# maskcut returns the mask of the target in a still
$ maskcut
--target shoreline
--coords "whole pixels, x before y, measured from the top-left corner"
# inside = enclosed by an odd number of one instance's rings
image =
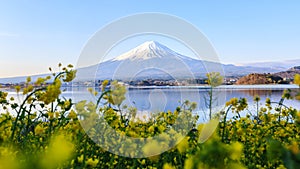
[[[221,85],[217,87],[213,88],[216,90],[243,90],[243,89],[247,90],[251,89],[258,90],[268,90],[272,89],[276,90],[289,89],[298,89],[299,87],[298,85],[292,84],[258,84],[254,85]],[[211,87],[208,85],[204,85],[176,86],[134,86],[126,85],[127,90],[141,90],[160,89],[208,89]],[[93,86],[73,86],[69,85],[71,86],[62,86],[62,90],[64,88],[68,88],[67,92],[68,91],[72,91],[72,88],[76,89],[81,88],[90,88]],[[8,92],[14,92],[15,90],[14,88],[8,87],[3,87],[3,85],[0,89],[1,91]]]
[[[217,87],[213,88],[216,89],[298,89],[299,87],[299,86],[292,84],[257,84],[255,85],[221,85]],[[137,89],[208,89],[211,87],[208,85],[193,85],[189,86],[128,86],[126,87],[130,90]]]

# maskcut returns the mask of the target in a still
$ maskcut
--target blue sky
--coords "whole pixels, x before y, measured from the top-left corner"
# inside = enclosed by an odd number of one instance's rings
[[[130,0],[126,1],[121,0],[103,1],[62,1],[58,0],[48,1],[26,0],[0,1],[0,77],[4,77],[35,74],[47,72],[49,66],[54,67],[60,62],[66,64],[71,63],[76,64],[78,58],[82,49],[90,37],[96,32],[107,24],[121,17],[144,12],[160,12],[177,16],[191,23],[204,33],[214,46],[219,55],[219,59],[225,63],[240,63],[264,61],[276,61],[294,59],[300,58],[300,14],[299,9],[300,5],[300,1],[292,0],[287,1],[277,0],[254,0],[248,1],[244,0],[210,1],[176,1],[172,0],[159,1],[155,0],[147,1]]]

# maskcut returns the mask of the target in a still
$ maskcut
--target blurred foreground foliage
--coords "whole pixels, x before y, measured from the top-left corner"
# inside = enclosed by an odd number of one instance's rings
[[[245,118],[239,114],[248,110],[248,104],[246,98],[232,98],[224,105],[224,109],[216,115],[209,123],[197,124],[198,116],[192,112],[196,107],[196,103],[185,102],[173,112],[160,112],[141,117],[135,108],[123,106],[124,95],[126,91],[125,87],[117,82],[112,82],[108,88],[108,81],[103,81],[101,93],[89,89],[98,99],[95,103],[86,101],[75,103],[60,96],[62,83],[72,81],[77,73],[70,64],[58,73],[53,73],[53,77],[40,78],[34,83],[28,77],[25,88],[16,87],[16,91],[25,98],[20,103],[16,102],[16,98],[7,98],[7,93],[0,91],[0,169],[39,168],[45,169],[62,168],[158,168],[169,169],[182,168],[186,169],[201,168],[207,169],[262,168],[295,169],[300,165],[300,152],[299,148],[300,140],[300,111],[292,107],[288,107],[283,104],[285,99],[299,98],[299,93],[294,94],[289,90],[284,91],[281,101],[277,102],[266,99],[263,106],[258,96],[254,98],[257,108],[256,112],[247,112]],[[294,83],[300,86],[300,76],[296,75]],[[151,142],[144,142],[150,138]],[[134,138],[126,140],[125,137]],[[228,118],[230,113],[233,118]]]

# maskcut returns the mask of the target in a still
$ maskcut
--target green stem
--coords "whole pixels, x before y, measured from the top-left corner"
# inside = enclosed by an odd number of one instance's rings
[[[30,123],[30,116],[31,114],[30,113],[32,109],[33,105],[34,100],[30,106],[29,111],[27,113],[27,124],[26,131],[27,133],[25,134],[29,133]]]
[[[210,86],[209,99],[209,117],[210,121],[212,117],[211,118],[212,114],[212,98],[213,100],[212,96],[213,98],[213,94],[212,91],[213,93],[213,88],[214,87]]]
[[[19,111],[17,111],[17,115],[14,122],[12,129],[11,139],[13,140],[15,133],[16,128],[18,120],[19,120],[19,117],[21,113],[21,110],[23,113],[24,107],[28,99],[34,94],[39,91],[47,89],[44,87],[41,88],[37,89],[32,92],[26,96],[25,100],[23,101],[19,109]]]
[[[17,111],[17,115],[15,119],[14,123],[12,127],[12,131],[11,138],[13,140],[15,133],[17,125],[17,123],[21,114],[21,111],[24,112],[24,107],[28,99],[37,92],[39,91],[46,90],[46,87],[43,87],[39,88],[35,90],[26,96],[26,97],[22,103],[19,109],[19,111]],[[61,72],[59,73],[55,76],[54,81],[58,78],[63,74],[67,72]]]
[[[231,104],[226,111],[223,119],[223,127],[222,138],[222,142],[224,142],[225,131],[226,125],[226,121],[227,115],[232,106]]]
[[[257,100],[256,104],[257,110],[257,119],[259,116],[259,102]]]
[[[104,95],[105,95],[111,92],[111,90],[109,90],[104,92],[103,92],[97,100],[96,104],[96,108],[99,106],[100,102]]]

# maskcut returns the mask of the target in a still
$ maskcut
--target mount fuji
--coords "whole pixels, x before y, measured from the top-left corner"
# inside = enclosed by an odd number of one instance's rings
[[[257,64],[237,66],[232,64],[226,64],[196,59],[177,53],[166,46],[154,41],[148,41],[131,50],[112,59],[91,66],[79,68],[77,70],[77,75],[75,81],[83,81],[97,79],[97,80],[110,79],[126,80],[147,79],[170,79],[198,78],[204,78],[208,70],[223,72],[225,76],[243,76],[252,73],[272,73],[285,71],[288,66],[282,67],[273,65],[283,65],[280,63],[272,63],[272,66]],[[23,77],[0,78],[0,83],[18,83],[26,81],[26,76],[21,76]],[[34,80],[44,75],[35,75],[31,77]],[[292,61],[293,65],[300,62],[300,60],[296,61]]]
[[[111,60],[116,61],[129,60],[133,61],[137,60],[142,61],[140,60],[160,59],[167,59],[165,58],[172,59],[176,58],[185,59],[192,59],[188,57],[180,54],[159,43],[155,41],[148,41],[131,50]]]
[[[214,62],[196,59],[177,53],[166,46],[154,41],[148,41],[131,50],[112,59],[95,65],[79,69],[77,75],[81,79],[95,78],[100,80],[105,79],[131,80],[136,79],[170,79],[174,78],[178,79],[182,78],[204,78],[210,67],[217,71],[225,73],[225,76],[242,76],[251,73],[273,73],[283,70],[265,67],[243,66],[237,66],[230,64],[222,64]]]

